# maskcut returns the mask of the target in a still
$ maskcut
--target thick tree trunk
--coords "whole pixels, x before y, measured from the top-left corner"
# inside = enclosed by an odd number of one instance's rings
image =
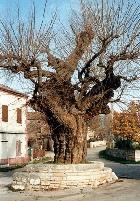
[[[77,122],[77,131],[78,132],[74,133],[69,129],[64,129],[64,127],[61,127],[61,129],[57,129],[57,131],[55,131],[54,138],[54,150],[55,156],[54,160],[55,162],[64,163],[74,163],[72,164],[79,163],[86,163],[87,161],[87,145],[86,124],[81,116],[76,116]]]
[[[56,129],[55,132],[53,139],[54,141],[54,151],[55,155],[54,160],[55,162],[64,163],[65,155],[65,136],[64,127],[60,126],[59,129]]]

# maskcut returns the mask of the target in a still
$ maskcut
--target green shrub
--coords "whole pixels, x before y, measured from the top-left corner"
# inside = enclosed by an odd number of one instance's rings
[[[131,149],[136,150],[140,150],[140,144],[135,144],[137,145],[131,145]]]
[[[118,139],[115,143],[115,148],[122,149],[131,149],[132,145],[131,146],[132,142],[130,140],[126,140]]]
[[[0,167],[0,172],[6,172],[10,171],[21,168],[25,167],[27,164],[20,164],[22,165],[17,165],[9,167],[1,168]]]
[[[8,189],[9,190],[13,192],[17,192],[22,190],[20,189],[15,189],[11,186],[9,186]]]
[[[132,141],[128,140],[117,139],[115,143],[115,148],[122,149],[134,149],[132,150],[140,149],[140,144],[134,144],[133,146]]]

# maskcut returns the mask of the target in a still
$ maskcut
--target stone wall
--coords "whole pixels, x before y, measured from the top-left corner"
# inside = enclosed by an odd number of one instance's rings
[[[137,161],[135,162],[140,161],[140,150],[130,150],[116,149],[106,149],[106,154],[110,155],[114,157],[122,158],[128,160]]]
[[[112,169],[104,167],[104,163],[95,161],[97,162],[93,162],[90,164],[66,164],[61,165],[51,164],[37,164],[27,165],[26,167],[26,171],[28,172],[18,172],[14,173],[13,178],[13,183],[12,187],[16,189],[29,190],[36,190],[57,189],[62,189],[76,187],[94,187],[104,183],[109,182],[116,181],[117,177],[113,171],[112,173]]]

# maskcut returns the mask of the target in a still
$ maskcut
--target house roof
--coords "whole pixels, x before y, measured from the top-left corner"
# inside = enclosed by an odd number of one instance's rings
[[[9,87],[2,84],[0,84],[0,90],[10,92],[13,94],[20,95],[18,96],[23,96],[27,97],[27,95],[17,91]]]

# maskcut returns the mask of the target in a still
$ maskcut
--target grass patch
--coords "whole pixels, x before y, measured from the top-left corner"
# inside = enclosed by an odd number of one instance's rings
[[[123,164],[140,164],[140,161],[136,162],[135,161],[127,160],[120,158],[111,156],[107,154],[106,155],[106,150],[103,150],[99,152],[99,156],[100,158],[104,158],[108,160],[117,162]]]
[[[62,163],[50,161],[50,162],[44,164],[50,164],[63,165],[70,165],[72,163]],[[91,164],[93,162],[87,162],[85,163],[75,163],[78,164]]]
[[[0,167],[0,172],[6,172],[10,171],[21,168],[25,167],[27,164],[23,164],[21,165],[17,165],[9,167],[1,168]]]
[[[20,165],[10,166],[8,167],[0,168],[0,172],[7,172],[17,169],[25,167],[27,164],[22,164]],[[38,161],[34,161],[33,164],[35,164],[43,162],[50,160],[50,157],[47,157],[43,158],[43,159]]]
[[[22,190],[20,189],[15,189],[11,186],[7,188],[9,189],[8,190],[12,191],[13,192],[17,192]]]
[[[43,158],[43,159],[38,161],[34,161],[33,164],[41,163],[42,162],[49,161],[50,159],[50,157],[47,157]]]

